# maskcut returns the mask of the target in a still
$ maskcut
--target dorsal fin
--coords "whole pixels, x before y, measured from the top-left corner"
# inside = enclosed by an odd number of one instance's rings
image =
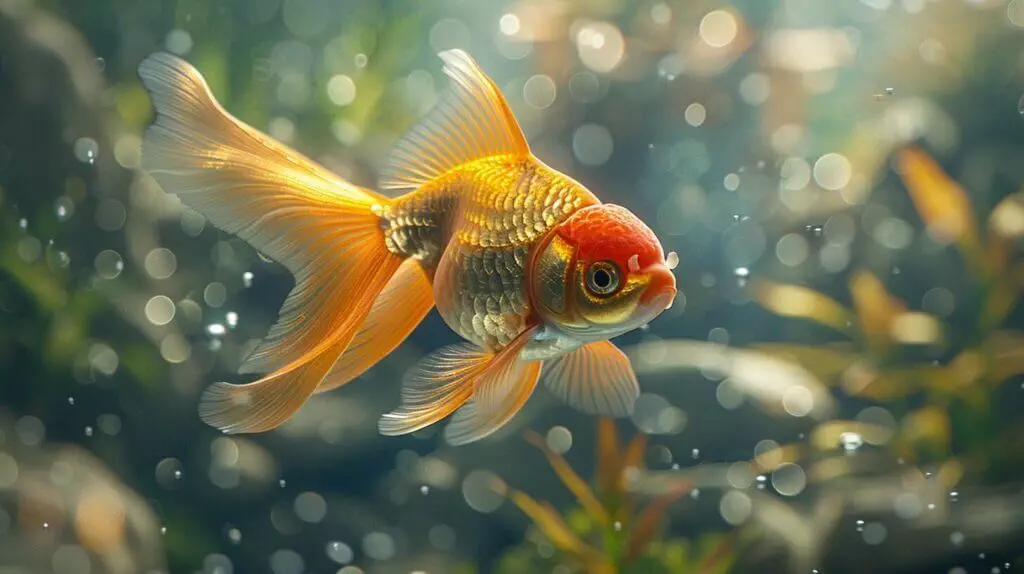
[[[458,165],[481,158],[499,155],[528,156],[529,149],[524,136],[505,99],[498,88],[467,53],[454,49],[440,53],[445,73],[450,79],[449,90],[439,103],[433,107],[424,119],[398,141],[380,177],[380,188],[386,190],[402,190],[415,189]]]

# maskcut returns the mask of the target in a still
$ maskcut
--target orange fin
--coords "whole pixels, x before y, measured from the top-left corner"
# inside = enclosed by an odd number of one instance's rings
[[[413,432],[439,421],[462,407],[456,417],[446,430],[446,436],[451,444],[456,445],[468,443],[488,435],[499,428],[515,414],[533,391],[539,375],[541,363],[520,361],[519,354],[534,329],[528,329],[509,345],[497,352],[490,352],[470,343],[464,343],[443,348],[426,357],[410,370],[403,381],[402,407],[381,417],[379,424],[380,433],[386,435],[397,435]],[[476,404],[481,397],[485,398],[488,409],[479,409]]]
[[[468,402],[458,410],[445,430],[445,439],[453,446],[458,446],[481,440],[503,427],[525,404],[535,389],[541,370],[541,361],[520,361],[516,359],[499,372],[492,375],[498,384],[509,387],[510,393],[490,410],[484,409],[479,401],[474,399]]]
[[[286,420],[306,401],[351,341],[378,296],[403,260],[387,251],[375,210],[389,199],[349,183],[292,150],[232,117],[216,102],[199,72],[185,61],[169,54],[154,54],[140,64],[139,73],[152,98],[158,116],[143,140],[142,165],[168,193],[173,193],[217,227],[238,236],[288,268],[297,281],[269,335],[244,364],[241,372],[272,372],[267,377],[246,385],[216,384],[206,391],[199,411],[204,421],[227,432],[255,432],[274,428]]]
[[[444,62],[444,73],[450,77],[450,89],[444,98],[428,113],[426,117],[397,143],[381,176],[379,188],[387,190],[412,190],[457,166],[481,158],[500,155],[528,156],[530,152],[525,138],[506,101],[497,86],[483,72],[472,58],[462,50],[449,50],[439,54]]]
[[[486,372],[481,374],[474,383],[473,398],[456,412],[451,422],[445,429],[445,436],[448,443],[454,446],[462,445],[482,439],[504,426],[525,404],[534,391],[540,374],[542,361],[521,361],[520,353],[536,328],[534,327],[523,332],[510,344],[495,355]]]
[[[352,342],[317,389],[317,393],[329,391],[354,379],[369,369],[403,342],[432,308],[434,303],[432,287],[425,271],[416,260],[408,259],[402,265],[377,299]]]
[[[441,348],[424,357],[405,374],[402,386],[402,403],[399,408],[382,416],[378,425],[381,434],[392,436],[414,432],[439,421],[453,412],[472,397],[475,380],[486,372],[495,355],[469,343],[462,343]]]
[[[608,340],[590,343],[546,363],[543,376],[545,383],[552,393],[577,410],[591,414],[613,416],[626,416],[632,413],[635,400],[639,395],[639,388],[636,376],[626,355]]]

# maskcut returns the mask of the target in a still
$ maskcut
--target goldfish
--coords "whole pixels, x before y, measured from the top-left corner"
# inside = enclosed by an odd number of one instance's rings
[[[202,420],[226,433],[264,432],[283,424],[314,394],[340,387],[367,371],[401,344],[433,308],[464,342],[440,348],[419,360],[402,379],[400,405],[380,418],[378,428],[382,435],[403,435],[430,426],[452,415],[444,436],[452,446],[476,442],[501,428],[522,408],[540,381],[564,402],[585,413],[623,417],[631,412],[640,389],[628,357],[609,340],[646,324],[671,306],[677,291],[673,271],[679,257],[666,253],[653,231],[625,207],[601,202],[589,189],[534,156],[502,92],[467,53],[453,49],[439,54],[450,86],[435,106],[396,143],[379,176],[379,192],[355,185],[229,114],[215,99],[201,74],[184,59],[156,52],[141,62],[138,71],[155,107],[155,119],[143,136],[142,167],[162,187],[223,231],[240,238],[293,273],[295,284],[269,333],[240,366],[239,373],[262,375],[246,384],[215,383],[205,390],[198,406]]]

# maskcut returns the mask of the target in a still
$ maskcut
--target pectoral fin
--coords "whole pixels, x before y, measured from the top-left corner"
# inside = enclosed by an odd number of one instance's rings
[[[625,416],[632,413],[634,403],[639,394],[638,382],[626,355],[608,340],[590,343],[546,363],[543,376],[545,383],[552,393],[577,410],[590,414],[614,416]]]

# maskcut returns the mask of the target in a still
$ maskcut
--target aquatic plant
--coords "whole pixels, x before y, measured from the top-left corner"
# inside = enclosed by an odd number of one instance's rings
[[[505,553],[499,563],[498,572],[536,572],[547,571],[584,572],[602,574],[654,573],[662,572],[715,574],[727,571],[732,562],[734,537],[724,534],[708,534],[694,540],[660,536],[668,510],[693,490],[689,483],[678,484],[642,505],[630,488],[630,481],[636,481],[644,467],[643,459],[647,444],[647,436],[638,432],[624,449],[620,443],[614,419],[601,418],[598,426],[597,469],[593,487],[536,433],[527,431],[526,440],[541,450],[561,481],[575,496],[578,506],[561,512],[549,502],[537,500],[525,492],[513,489],[508,493],[510,498],[534,523],[523,544]]]
[[[1024,200],[1019,192],[1000,201],[988,216],[985,237],[979,231],[969,194],[930,156],[918,147],[907,147],[896,155],[897,170],[931,239],[940,245],[953,245],[960,252],[969,282],[969,291],[953,296],[973,308],[967,329],[953,327],[932,314],[910,309],[906,302],[891,293],[880,278],[866,269],[853,272],[849,284],[852,309],[810,287],[759,280],[754,283],[755,301],[777,315],[813,321],[845,336],[849,341],[819,345],[765,343],[754,345],[758,350],[793,360],[850,396],[890,405],[902,419],[892,444],[899,455],[909,460],[945,458],[955,442],[973,458],[999,456],[1005,442],[991,440],[1008,434],[990,414],[995,391],[1014,376],[1024,373],[1024,333],[1004,325],[1019,300],[1024,268],[1011,257],[1014,241],[1024,234]],[[888,415],[872,422],[894,427],[897,420]]]

